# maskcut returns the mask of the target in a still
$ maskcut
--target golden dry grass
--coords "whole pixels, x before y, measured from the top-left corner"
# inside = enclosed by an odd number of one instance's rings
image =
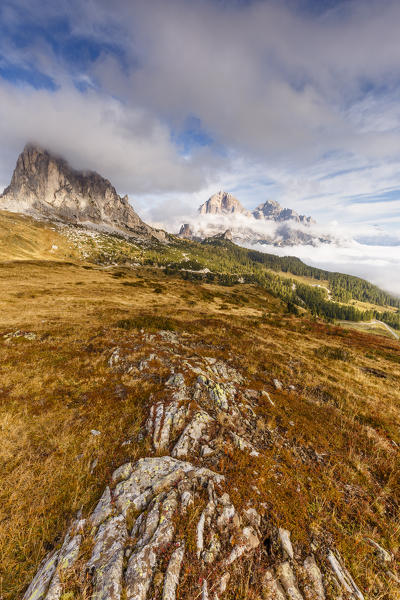
[[[354,322],[338,321],[338,324],[342,327],[346,329],[351,329],[371,334],[376,334],[390,339],[394,339],[394,335],[383,325],[379,323],[373,323],[371,324],[363,322],[359,323],[358,322]]]
[[[205,344],[207,355],[230,359],[250,380],[252,388],[270,391],[276,406],[266,402],[258,407],[261,433],[267,440],[263,462],[227,447],[220,469],[233,478],[232,497],[239,505],[251,497],[256,506],[265,501],[272,521],[289,528],[295,541],[301,543],[314,534],[334,541],[370,598],[396,598],[396,588],[383,576],[377,577],[377,560],[363,537],[370,536],[399,556],[400,534],[398,516],[400,492],[399,459],[400,387],[400,344],[381,337],[350,331],[305,318],[287,315],[280,302],[254,286],[244,285],[231,288],[187,282],[166,276],[158,269],[106,269],[92,265],[43,259],[3,263],[0,267],[0,464],[2,484],[0,494],[0,597],[5,600],[20,598],[42,558],[58,542],[68,520],[80,508],[92,508],[114,468],[126,460],[146,453],[144,445],[120,445],[137,431],[149,406],[149,396],[160,383],[156,381],[128,383],[106,365],[113,346],[134,344],[136,332],[116,327],[116,322],[147,316],[149,327],[168,316],[173,326]],[[18,337],[7,341],[3,336],[18,330],[35,333],[35,340]],[[273,377],[296,387],[294,391],[274,391]],[[315,451],[323,457],[320,462],[303,457]],[[245,597],[246,585],[235,597]],[[100,430],[101,436],[92,436],[91,429]],[[259,487],[261,497],[253,490],[252,485]],[[99,461],[92,474],[93,459]]]
[[[45,221],[37,221],[29,217],[23,215],[0,210],[0,261],[27,260],[27,259],[48,260],[67,260],[78,256],[76,251],[67,240],[65,236],[61,235],[56,226]]]

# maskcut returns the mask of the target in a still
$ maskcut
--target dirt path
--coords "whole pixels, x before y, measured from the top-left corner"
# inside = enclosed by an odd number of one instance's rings
[[[400,336],[389,326],[385,323],[379,320],[372,320],[368,322],[356,321],[358,322],[352,321],[346,321],[344,322],[351,323],[355,323],[358,325],[366,325],[364,326],[378,324],[382,325],[393,335],[396,340],[400,340]]]

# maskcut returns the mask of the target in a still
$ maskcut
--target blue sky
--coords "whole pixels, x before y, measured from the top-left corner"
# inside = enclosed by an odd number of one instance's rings
[[[400,3],[396,0],[229,0],[92,0],[88,3],[75,0],[2,0],[0,8],[0,184],[7,185],[18,153],[29,139],[65,156],[76,167],[93,169],[110,178],[121,194],[128,193],[142,217],[172,228],[218,188],[234,192],[249,209],[270,197],[327,225],[370,239],[400,239]]]

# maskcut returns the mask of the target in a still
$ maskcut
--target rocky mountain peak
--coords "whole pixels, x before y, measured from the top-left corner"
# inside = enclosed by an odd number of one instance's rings
[[[232,242],[233,238],[231,230],[228,229],[223,232],[219,233],[218,233],[207,238],[206,237],[207,241],[214,241],[218,240],[223,241],[228,241]]]
[[[213,195],[203,204],[199,208],[199,214],[237,214],[237,213],[249,215],[249,212],[245,210],[240,201],[231,194],[224,191],[220,191]]]
[[[290,220],[299,223],[307,224],[316,223],[313,219],[304,215],[300,215],[292,209],[288,208],[284,208],[277,202],[272,200],[268,200],[264,203],[259,205],[252,213],[255,218],[259,220],[262,219],[273,220],[279,222],[287,221]]]
[[[323,243],[331,243],[332,239],[329,235],[320,235],[299,225],[308,226],[316,222],[310,217],[298,214],[294,209],[284,208],[277,201],[268,200],[260,204],[252,211],[246,210],[237,198],[223,190],[213,195],[203,204],[198,209],[199,216],[190,223],[183,225],[178,235],[187,239],[198,240],[210,238],[223,235],[228,228],[231,239],[237,244],[259,244],[281,246],[308,245],[319,245]],[[204,215],[217,216],[216,220],[212,218],[203,219]],[[221,215],[225,218],[222,221],[217,217]]]
[[[259,219],[266,218],[273,218],[278,216],[282,210],[281,205],[277,202],[272,200],[268,200],[264,203],[260,203],[252,213],[255,218]]]
[[[160,239],[165,238],[165,234],[154,230],[143,222],[129,203],[127,196],[120,197],[110,182],[94,171],[76,171],[62,158],[53,154],[37,145],[28,143],[18,158],[10,184],[0,197],[0,208],[14,212],[21,212],[51,218],[73,224],[95,225],[103,228],[146,236],[154,236]]]
[[[190,239],[192,239],[193,235],[193,231],[189,224],[187,223],[186,223],[181,226],[181,227],[178,235],[183,238]]]

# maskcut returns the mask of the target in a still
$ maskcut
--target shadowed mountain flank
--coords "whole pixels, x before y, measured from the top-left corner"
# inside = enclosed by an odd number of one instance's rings
[[[82,224],[115,231],[149,237],[154,236],[161,240],[165,238],[165,234],[150,227],[143,222],[129,203],[127,196],[120,197],[110,182],[94,171],[76,171],[64,160],[33,144],[27,144],[18,159],[10,184],[0,197],[0,209],[57,219],[72,224]]]

